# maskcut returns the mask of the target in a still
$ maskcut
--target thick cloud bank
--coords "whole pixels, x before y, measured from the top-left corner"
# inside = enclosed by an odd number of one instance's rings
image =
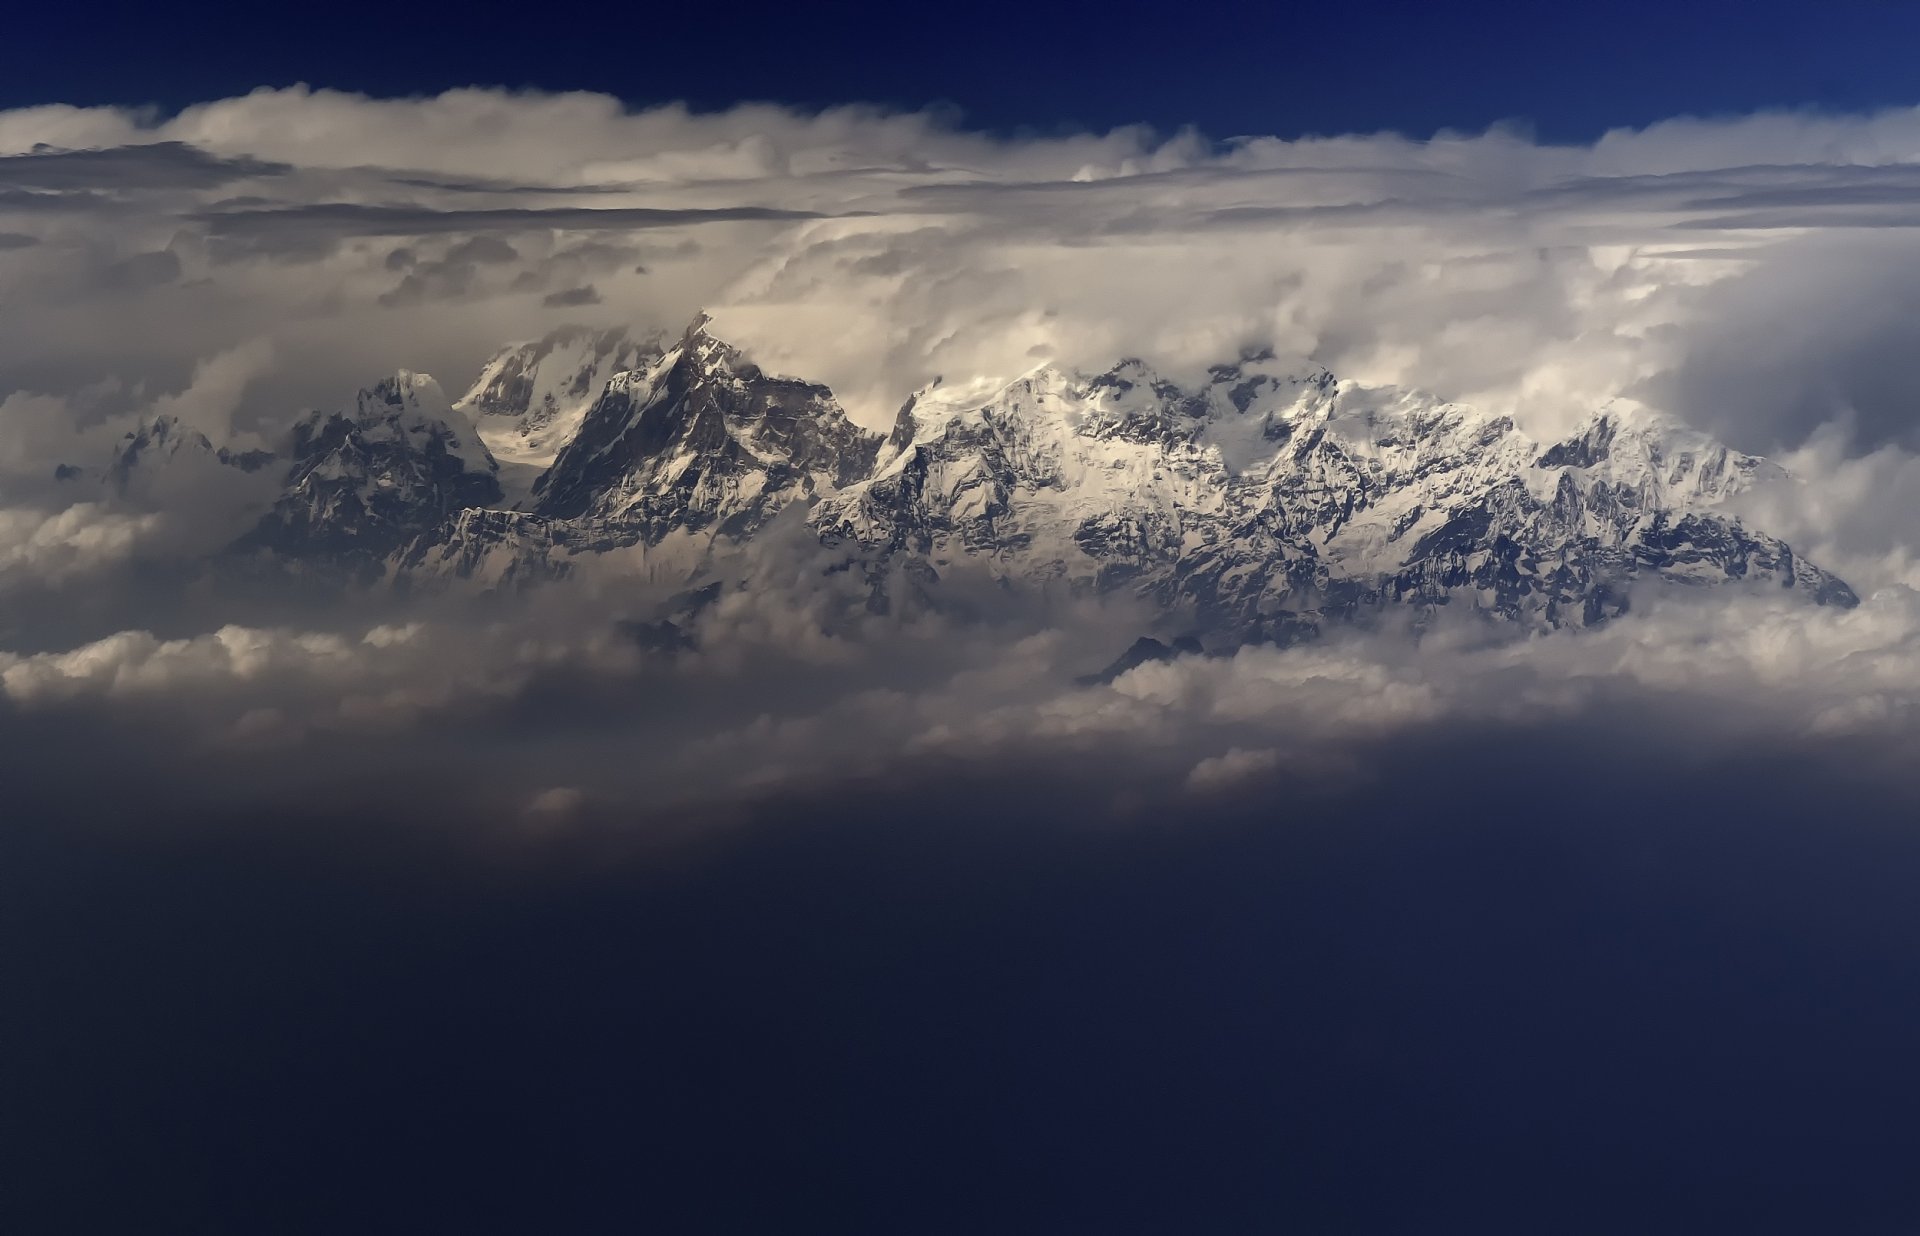
[[[1913,374],[1920,111],[1676,120],[1579,146],[1546,146],[1505,130],[1413,142],[1389,134],[1288,140],[1142,131],[1003,139],[871,108],[628,111],[607,97],[472,90],[394,101],[299,88],[204,104],[171,116],[53,106],[0,113],[0,710],[24,783],[85,796],[85,765],[109,749],[183,796],[407,794],[521,827],[754,796],[953,761],[1002,765],[1038,754],[1114,770],[1098,813],[1227,794],[1279,777],[1364,778],[1377,745],[1449,725],[1569,724],[1641,712],[1678,743],[1819,743],[1873,761],[1909,740],[1919,689],[1919,380]],[[830,384],[857,421],[884,429],[905,394],[932,379],[1014,375],[1043,360],[1098,367],[1135,354],[1178,376],[1262,346],[1365,382],[1419,387],[1512,416],[1544,441],[1618,395],[1642,400],[1789,467],[1802,484],[1754,496],[1754,519],[1854,585],[1861,608],[1827,613],[1748,594],[1651,605],[1606,630],[1512,642],[1444,624],[1418,641],[1390,631],[1141,667],[1109,684],[1085,685],[1140,629],[1122,607],[985,603],[976,614],[876,618],[841,584],[793,566],[767,595],[741,594],[703,615],[695,651],[644,648],[624,631],[633,596],[532,598],[482,607],[217,596],[175,566],[228,540],[257,495],[234,469],[208,469],[156,494],[101,482],[123,432],[161,412],[235,452],[265,444],[297,415],[404,366],[461,390],[497,346],[569,323],[675,330],[702,306],[765,367]]]

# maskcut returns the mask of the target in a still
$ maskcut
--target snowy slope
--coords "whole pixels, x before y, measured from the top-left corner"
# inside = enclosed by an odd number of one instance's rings
[[[583,417],[615,375],[651,365],[664,351],[658,338],[635,337],[622,329],[596,331],[581,327],[564,327],[534,341],[511,345],[497,353],[454,407],[471,418],[494,456],[503,463],[548,467],[576,433]]]

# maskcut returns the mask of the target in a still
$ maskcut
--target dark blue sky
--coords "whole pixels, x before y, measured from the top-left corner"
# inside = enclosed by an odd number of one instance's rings
[[[1913,56],[1920,43],[1920,5],[1908,0],[1686,0],[1617,0],[1604,4],[1521,3],[1516,0],[1286,4],[982,0],[958,5],[849,4],[392,4],[347,0],[342,3],[246,6],[219,17],[184,18],[174,5],[35,5],[9,19],[14,54],[0,83],[0,106],[45,102],[181,104],[299,80],[391,96],[476,84],[608,91],[637,104],[682,98],[707,108],[750,97],[813,105],[862,99],[915,107],[934,102],[957,104],[969,124],[1001,129],[1150,122],[1167,128],[1192,123],[1215,135],[1394,129],[1419,134],[1518,118],[1549,139],[1586,139],[1610,127],[1685,113],[1715,113],[1785,105],[1855,110],[1920,101]]]

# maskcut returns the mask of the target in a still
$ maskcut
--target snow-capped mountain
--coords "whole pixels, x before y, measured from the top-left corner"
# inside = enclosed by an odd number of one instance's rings
[[[868,474],[883,438],[852,424],[826,387],[766,374],[705,329],[704,316],[691,324],[678,342],[646,367],[615,374],[581,417],[576,433],[534,485],[525,512],[469,511],[439,535],[420,538],[395,564],[395,574],[410,583],[449,578],[476,581],[490,587],[569,575],[583,565],[658,582],[682,582],[697,573],[715,548],[747,542],[784,508],[818,498]]]
[[[582,419],[615,375],[651,365],[665,350],[658,337],[630,335],[625,329],[594,330],[572,325],[558,329],[539,339],[502,348],[484,367],[473,385],[453,406],[471,419],[492,454],[503,463],[547,467],[577,432]]]
[[[1279,638],[1395,603],[1466,606],[1532,626],[1586,625],[1621,611],[1642,578],[1693,584],[1755,578],[1802,590],[1820,603],[1853,603],[1846,585],[1715,508],[1776,469],[1631,406],[1606,408],[1568,442],[1540,445],[1511,423],[1409,391],[1365,389],[1323,373],[1290,374],[1261,357],[1215,368],[1202,388],[1182,390],[1134,360],[1092,377],[1045,367],[991,393],[924,391],[905,407],[873,476],[821,501],[812,518],[823,539],[890,557],[912,555],[938,570],[962,557],[988,561],[1005,578],[1099,592],[1125,587],[1192,610],[1201,626],[1228,639]]]
[[[215,445],[207,435],[182,423],[177,416],[162,414],[144,422],[123,436],[103,477],[111,489],[120,496],[138,496],[139,491],[150,490],[170,482],[176,485],[197,483],[215,469],[233,469],[243,473],[256,473],[274,462],[273,453],[260,450],[237,450]]]
[[[789,378],[768,376],[732,347],[708,334],[702,317],[653,366],[615,376],[582,420],[579,430],[533,489],[532,511],[548,518],[616,521],[636,528],[650,545],[678,533],[712,533],[737,540],[749,536],[780,508],[851,483],[868,474],[883,439],[852,424],[827,388]]]
[[[1136,597],[1159,607],[1167,635],[1197,632],[1212,646],[1291,638],[1395,608],[1468,610],[1530,629],[1589,625],[1621,613],[1644,587],[1769,584],[1821,604],[1854,605],[1847,585],[1736,515],[1737,498],[1757,485],[1792,483],[1781,470],[1630,402],[1607,405],[1563,441],[1536,441],[1502,418],[1403,389],[1372,389],[1260,355],[1217,366],[1196,386],[1179,386],[1135,359],[1093,375],[1045,365],[1010,382],[933,385],[910,398],[887,436],[854,425],[825,386],[764,373],[700,319],[657,354],[617,333],[563,332],[495,359],[461,406],[514,425],[574,417],[578,383],[612,368],[521,503],[507,510],[493,453],[430,378],[403,372],[361,393],[348,411],[308,414],[289,435],[279,500],[237,549],[409,588],[515,588],[581,574],[683,587],[739,586],[739,551],[790,556],[797,548],[872,590],[871,606],[885,608],[892,579],[938,604],[942,579],[962,567],[1011,589]],[[130,458],[202,444],[164,425],[126,444]]]
[[[497,504],[501,498],[497,463],[465,417],[451,407],[438,384],[428,375],[402,371],[358,393],[351,408],[334,412],[312,411],[293,426],[284,454],[288,465],[280,498],[239,547],[244,550],[264,550],[297,563],[314,562],[367,580],[380,577],[389,557],[423,534],[442,527],[464,510]]]

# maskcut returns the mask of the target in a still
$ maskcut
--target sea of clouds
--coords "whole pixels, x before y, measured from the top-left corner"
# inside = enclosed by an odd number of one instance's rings
[[[945,116],[867,109],[631,110],[604,96],[473,90],[395,101],[296,87],[203,104],[172,115],[58,105],[0,113],[0,727],[16,784],[85,802],[102,763],[172,799],[241,810],[290,795],[350,806],[399,786],[443,815],[537,825],[720,803],[941,768],[1072,767],[1101,788],[1084,810],[1124,816],[1275,785],[1326,793],[1370,776],[1375,753],[1415,735],[1561,726],[1583,752],[1621,733],[1689,750],[1820,749],[1893,777],[1920,704],[1920,375],[1920,110],[1681,119],[1563,147],[1503,129],[1416,141],[1388,134],[1282,140],[1149,131],[1010,137],[969,132]],[[268,444],[291,418],[402,367],[431,372],[457,394],[497,347],[571,322],[675,330],[701,308],[765,367],[829,383],[860,422],[884,428],[905,395],[937,376],[1015,375],[1043,360],[1096,368],[1135,354],[1180,377],[1260,346],[1371,384],[1409,385],[1508,414],[1545,439],[1618,395],[1642,400],[1790,468],[1803,484],[1762,495],[1753,520],[1853,584],[1862,606],[1835,612],[1752,595],[1673,598],[1596,632],[1502,641],[1469,624],[1339,635],[1305,647],[1144,666],[1109,685],[1081,684],[1143,629],[1127,606],[1061,602],[880,618],[796,548],[757,566],[764,583],[700,617],[696,652],[648,652],[620,631],[636,595],[550,593],[502,603],[239,604],[197,583],[186,564],[228,538],[239,497],[211,484],[118,495],[56,468],[100,469],[128,427],[164,412],[240,449]]]

